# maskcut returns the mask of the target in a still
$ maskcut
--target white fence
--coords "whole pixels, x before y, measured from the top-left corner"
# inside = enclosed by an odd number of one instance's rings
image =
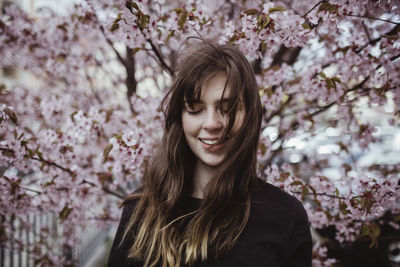
[[[57,220],[57,216],[54,214],[39,215],[27,215],[24,222],[15,220],[14,225],[16,229],[22,229],[18,226],[22,223],[28,223],[32,225],[31,231],[23,230],[18,230],[5,241],[0,244],[0,267],[26,267],[35,266],[32,253],[19,249],[21,245],[27,244],[37,240],[38,236],[36,234],[44,227],[49,228],[49,234],[48,238],[53,239],[53,242],[56,242],[56,235],[60,230]],[[105,228],[107,229],[97,227],[93,224],[88,224],[86,230],[82,233],[79,244],[76,247],[69,251],[63,251],[64,256],[68,259],[73,259],[77,266],[84,266],[91,256],[96,250],[100,244],[104,242],[109,232],[110,228]],[[5,217],[1,216],[1,222],[5,222]]]

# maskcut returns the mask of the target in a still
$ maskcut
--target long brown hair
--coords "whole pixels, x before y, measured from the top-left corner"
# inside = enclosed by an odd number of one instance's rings
[[[189,51],[180,64],[168,93],[163,101],[165,120],[165,128],[161,145],[143,177],[143,191],[139,194],[133,195],[129,198],[139,198],[124,234],[123,240],[128,236],[133,237],[133,244],[127,256],[143,262],[145,266],[153,266],[160,262],[164,266],[178,266],[182,263],[190,265],[203,261],[210,257],[219,257],[231,250],[248,221],[250,209],[250,189],[256,178],[256,154],[261,122],[261,104],[254,72],[245,57],[235,47],[202,42]],[[218,174],[206,186],[203,199],[199,209],[188,214],[181,211],[182,201],[193,192],[193,171],[196,158],[188,146],[183,131],[181,118],[185,100],[190,105],[200,97],[202,85],[212,74],[223,71],[227,77],[224,92],[229,86],[230,98],[235,99],[228,114],[229,119],[221,140],[228,138],[227,145],[228,155],[218,167]],[[245,118],[242,126],[232,137],[229,132],[234,124],[236,109],[240,103],[240,98],[245,106]]]

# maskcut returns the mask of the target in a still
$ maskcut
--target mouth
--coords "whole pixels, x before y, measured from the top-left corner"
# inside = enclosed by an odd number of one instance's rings
[[[216,145],[218,142],[219,138],[198,138],[200,142],[201,142],[206,145]],[[224,143],[225,143],[226,140],[223,140],[223,141],[220,145]]]

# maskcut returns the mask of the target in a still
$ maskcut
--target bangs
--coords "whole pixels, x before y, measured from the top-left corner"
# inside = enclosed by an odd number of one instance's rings
[[[233,113],[233,118],[236,112],[237,106],[241,99],[244,95],[244,86],[237,68],[231,68],[227,66],[226,70],[221,68],[222,69],[209,68],[199,75],[199,79],[193,80],[191,84],[186,84],[186,86],[182,88],[183,90],[183,98],[185,103],[192,109],[194,104],[201,102],[202,89],[205,83],[210,79],[219,73],[223,73],[226,78],[222,94],[220,99],[221,103],[225,103],[230,107],[228,113],[229,114]],[[222,105],[220,105],[220,110],[222,110]],[[230,65],[228,61],[226,65]]]

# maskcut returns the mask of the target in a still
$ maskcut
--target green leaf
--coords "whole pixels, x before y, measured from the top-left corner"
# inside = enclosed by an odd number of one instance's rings
[[[179,17],[178,26],[179,24],[180,30],[183,30],[183,27],[188,17],[188,13],[186,9],[183,9]]]
[[[4,111],[8,116],[14,124],[18,124],[17,123],[18,120],[16,115],[12,109],[6,107],[4,110]]]
[[[282,6],[278,6],[271,8],[267,11],[270,13],[282,11],[286,11],[287,9]]]
[[[302,25],[303,28],[308,30],[312,30],[312,27],[311,27],[309,22],[305,21]]]
[[[267,151],[267,146],[265,144],[261,143],[260,146],[261,151],[261,155],[265,155]]]
[[[347,204],[345,202],[341,201],[339,203],[339,210],[343,213],[341,214],[346,215],[350,212],[347,210]]]
[[[327,77],[325,73],[324,72],[320,72],[319,75],[324,79],[328,78]]]
[[[292,186],[297,185],[303,185],[303,183],[301,181],[297,180],[293,181],[290,185],[294,185]]]
[[[59,212],[59,217],[61,221],[62,222],[66,220],[70,214],[72,210],[72,208],[70,208],[68,204],[65,204],[64,208]]]
[[[40,46],[37,44],[30,44],[28,48],[30,52],[33,52],[35,49],[36,48]]]
[[[112,177],[111,173],[107,172],[101,172],[97,173],[98,179],[103,187],[106,182],[110,182],[112,181]]]
[[[334,53],[336,53],[340,52],[344,54],[345,56],[347,52],[352,49],[352,46],[347,46],[345,47],[341,47],[335,50]]]
[[[280,178],[284,180],[286,180],[290,175],[290,173],[288,172],[284,172],[280,174]],[[302,183],[299,181],[295,181],[293,183],[298,182]]]
[[[114,21],[112,27],[111,25],[110,31],[112,32],[118,29],[119,27],[119,22],[122,18],[122,13],[119,13],[117,17]]]
[[[371,224],[371,229],[374,236],[375,237],[379,237],[381,232],[380,226],[376,223],[375,222]]]
[[[182,12],[183,10],[183,8],[175,8],[174,11],[178,14]]]
[[[262,14],[257,17],[258,24],[257,25],[258,30],[260,31],[268,26],[271,20],[269,16],[265,14]]]
[[[35,153],[39,158],[41,161],[45,161],[44,160],[42,152],[39,151],[39,148],[37,148],[35,152]]]
[[[363,236],[369,236],[370,232],[370,229],[368,225],[364,224],[362,225],[361,234]]]
[[[320,12],[325,11],[331,13],[339,14],[338,13],[338,7],[337,5],[333,5],[329,3],[323,3],[319,6],[319,10],[318,8],[317,15]]]
[[[114,133],[113,137],[120,141],[122,141],[122,139],[121,135],[115,134]]]
[[[55,184],[54,180],[52,178],[52,180],[47,182],[43,184],[43,187],[46,188],[47,187]]]
[[[321,206],[321,202],[317,199],[317,195],[318,196],[316,191],[315,188],[310,185],[308,185],[309,189],[312,191],[314,199],[314,202],[319,206]]]
[[[128,4],[130,4],[130,6],[139,11],[140,9],[137,3],[136,2],[132,2],[132,1]]]
[[[328,89],[335,88],[336,88],[336,84],[330,79],[328,79],[327,78],[326,83]]]
[[[306,197],[309,192],[308,188],[305,186],[302,188],[301,198],[303,202],[304,201]]]
[[[335,77],[332,77],[332,80],[336,82],[341,82],[341,81],[337,76],[333,76]]]
[[[140,47],[136,47],[131,50],[133,55],[137,53],[137,52],[141,50],[141,48]]]
[[[110,144],[107,144],[103,152],[103,162],[105,162],[106,161],[109,154],[113,147],[113,145],[109,143]]]
[[[149,16],[142,13],[139,13],[138,18],[139,23],[138,24],[139,28],[143,30],[148,25],[150,18]]]
[[[261,43],[261,52],[265,52],[267,49],[267,45],[263,40]]]
[[[60,63],[64,62],[67,57],[67,55],[63,53],[62,53],[58,55],[56,59],[56,61]]]
[[[112,32],[116,31],[119,27],[119,25],[118,21],[114,21],[114,22],[111,27],[110,30]]]
[[[260,11],[256,9],[249,9],[243,12],[245,13],[245,14],[250,16],[251,15],[255,15],[259,13],[260,13]]]

